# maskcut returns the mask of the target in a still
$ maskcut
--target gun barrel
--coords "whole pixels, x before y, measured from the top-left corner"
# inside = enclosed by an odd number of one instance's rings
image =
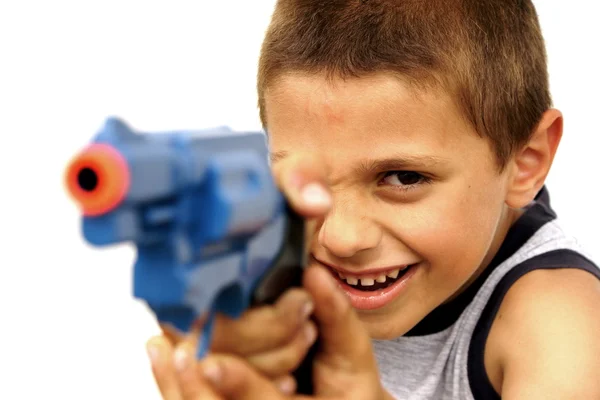
[[[67,190],[73,199],[79,206],[84,216],[97,216],[109,212],[118,206],[125,198],[130,185],[130,172],[125,158],[113,147],[107,144],[94,143],[75,157],[68,166],[66,170],[65,179]]]

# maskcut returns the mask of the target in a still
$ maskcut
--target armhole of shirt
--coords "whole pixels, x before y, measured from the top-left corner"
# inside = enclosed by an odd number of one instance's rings
[[[600,279],[600,270],[592,262],[582,255],[574,251],[566,249],[557,249],[531,258],[516,266],[507,273],[497,285],[483,311],[473,333],[469,348],[468,361],[468,378],[471,391],[475,400],[500,400],[501,398],[494,389],[489,379],[484,362],[484,352],[487,339],[493,322],[503,300],[510,287],[520,278],[529,272],[542,269],[553,269],[568,268],[585,270]]]

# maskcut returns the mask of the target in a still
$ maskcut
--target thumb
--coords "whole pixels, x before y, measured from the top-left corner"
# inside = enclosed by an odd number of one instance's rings
[[[304,285],[313,297],[314,305],[314,313],[319,329],[319,341],[320,348],[319,361],[338,370],[353,372],[376,371],[376,363],[369,334],[351,305],[346,295],[342,291],[338,284],[328,271],[318,265],[307,268],[304,277]]]

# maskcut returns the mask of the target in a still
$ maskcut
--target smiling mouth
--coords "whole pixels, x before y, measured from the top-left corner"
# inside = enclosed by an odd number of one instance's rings
[[[394,299],[406,292],[408,286],[420,269],[421,261],[412,264],[402,265],[394,269],[390,269],[383,271],[358,274],[355,275],[340,271],[329,265],[324,263],[312,256],[312,259],[331,273],[338,283],[339,287],[343,290],[348,297],[352,305],[356,309],[366,311],[381,308],[394,301]]]
[[[373,292],[385,289],[397,282],[405,275],[406,275],[415,264],[406,265],[395,269],[370,275],[354,276],[349,274],[343,273],[316,259],[314,260],[326,268],[339,282],[353,289],[366,292]]]

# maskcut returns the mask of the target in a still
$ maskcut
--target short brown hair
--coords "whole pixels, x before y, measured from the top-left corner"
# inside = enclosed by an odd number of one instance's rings
[[[265,90],[287,72],[324,73],[330,78],[358,77],[379,72],[398,73],[418,87],[441,87],[453,96],[460,110],[479,135],[491,139],[501,170],[516,149],[526,143],[545,111],[551,106],[546,59],[546,51],[535,7],[529,0],[278,0],[262,46],[259,63],[257,87],[261,122],[266,129]]]

